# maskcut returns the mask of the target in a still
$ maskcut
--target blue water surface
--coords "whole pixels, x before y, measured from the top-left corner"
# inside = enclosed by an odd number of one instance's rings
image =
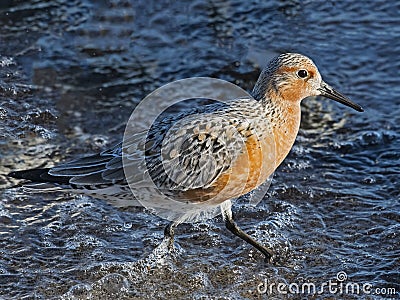
[[[0,299],[268,299],[398,299],[400,290],[400,203],[400,87],[399,82],[400,56],[400,3],[396,1],[204,1],[54,0],[4,1],[0,3],[0,172],[0,260]],[[364,107],[365,112],[361,114],[331,101],[320,98],[303,100],[301,130],[291,153],[276,172],[267,197],[256,207],[234,206],[235,218],[242,228],[276,251],[274,264],[264,262],[262,255],[226,230],[220,217],[197,224],[185,224],[177,228],[178,253],[166,255],[158,248],[167,222],[138,208],[118,209],[101,200],[64,193],[30,194],[12,187],[18,182],[3,175],[13,170],[54,165],[59,162],[103,150],[122,139],[124,126],[136,104],[151,91],[173,80],[196,76],[206,76],[227,80],[250,91],[263,67],[272,56],[284,52],[300,52],[314,59],[327,82]],[[339,284],[370,285],[370,289],[352,293],[345,290],[283,294],[275,287],[313,283],[318,288],[330,281]]]

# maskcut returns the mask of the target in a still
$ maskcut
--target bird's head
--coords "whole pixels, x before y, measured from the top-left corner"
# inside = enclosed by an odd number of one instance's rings
[[[323,81],[317,67],[311,59],[303,55],[295,53],[284,53],[274,58],[262,72],[253,90],[253,96],[258,100],[265,99],[283,101],[288,104],[298,103],[305,98],[311,96],[323,96],[331,99],[353,108],[359,112],[363,111],[362,107],[352,101],[334,89],[329,85]]]

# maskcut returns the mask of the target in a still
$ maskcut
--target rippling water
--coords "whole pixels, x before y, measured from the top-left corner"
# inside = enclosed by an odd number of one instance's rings
[[[315,60],[326,81],[363,106],[366,111],[362,115],[324,99],[304,100],[301,130],[292,152],[276,173],[268,196],[255,208],[237,205],[234,210],[237,222],[257,239],[275,249],[277,259],[273,265],[265,264],[261,255],[225,230],[220,217],[198,224],[180,226],[176,232],[180,251],[169,257],[159,245],[166,222],[139,209],[119,210],[100,200],[66,194],[27,194],[11,187],[17,183],[0,175],[0,295],[5,299],[57,298],[70,299],[256,299],[260,298],[279,299],[398,299],[400,290],[400,215],[399,211],[400,167],[400,96],[399,73],[400,36],[399,3],[395,1],[190,1],[176,3],[168,1],[38,1],[6,1],[0,2],[0,174],[17,169],[53,165],[60,161],[101,150],[122,138],[124,125],[135,105],[151,91],[170,81],[195,76],[208,76],[228,80],[248,90],[253,86],[263,65],[275,54],[289,51],[302,52]],[[313,282],[317,287],[330,280],[344,283],[371,284],[371,294],[330,294],[326,288],[323,294],[282,295],[277,292],[260,294],[265,285]],[[396,295],[375,295],[383,289],[396,288]],[[336,275],[345,271],[347,280]]]

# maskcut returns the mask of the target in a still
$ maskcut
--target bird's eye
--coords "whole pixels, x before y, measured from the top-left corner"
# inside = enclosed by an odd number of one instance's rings
[[[305,78],[309,75],[308,74],[307,70],[302,69],[298,71],[297,74],[300,78]]]

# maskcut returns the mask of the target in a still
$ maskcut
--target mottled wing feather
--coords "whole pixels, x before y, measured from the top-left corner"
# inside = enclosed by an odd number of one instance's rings
[[[177,126],[170,129],[159,149],[157,149],[158,154],[148,158],[149,173],[153,180],[163,189],[184,191],[199,188],[206,188],[210,186],[222,172],[228,169],[235,154],[229,152],[227,145],[232,146],[232,141],[222,140],[224,128],[229,127],[229,122],[216,116],[210,122],[208,118],[202,118],[196,115],[191,119],[185,119],[184,124],[177,123]]]
[[[157,135],[151,131],[149,136],[152,141],[152,149],[146,149],[146,160],[149,173],[153,181],[162,189],[185,191],[200,188],[207,188],[213,185],[219,176],[230,167],[237,157],[243,150],[247,134],[242,131],[248,127],[239,128],[245,121],[241,115],[240,107],[234,105],[215,108],[191,115],[185,115],[164,127],[162,132],[158,131]]]

